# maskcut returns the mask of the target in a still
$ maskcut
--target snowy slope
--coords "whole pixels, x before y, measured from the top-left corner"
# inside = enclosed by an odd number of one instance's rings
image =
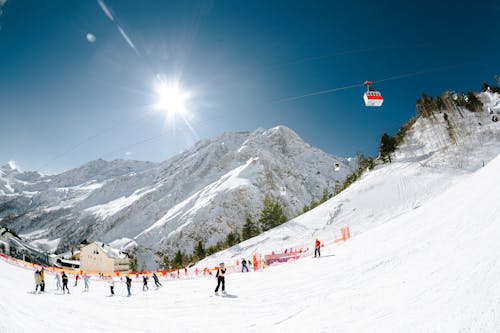
[[[311,248],[314,237],[330,241],[340,236],[339,231],[343,226],[349,226],[352,234],[357,235],[391,221],[418,208],[442,192],[485,165],[500,153],[500,124],[492,121],[488,109],[499,103],[500,95],[486,92],[479,95],[484,104],[484,112],[474,113],[463,109],[462,116],[457,113],[452,113],[447,116],[454,125],[457,140],[453,142],[448,135],[443,117],[443,111],[436,113],[436,117],[419,118],[407,133],[405,139],[393,156],[393,163],[377,166],[374,170],[366,172],[361,179],[339,195],[313,210],[285,224],[206,259],[202,263],[216,264],[221,260],[231,258],[235,260],[242,257],[249,257],[254,253],[266,253],[282,251],[287,248]]]
[[[123,160],[115,171],[114,162],[97,161],[62,175],[47,177],[32,173],[22,173],[8,166],[0,170],[0,184],[4,184],[0,194],[0,223],[6,224],[33,242],[46,248],[65,250],[84,239],[110,242],[128,239],[148,248],[147,257],[159,250],[171,255],[179,249],[189,254],[200,239],[208,247],[214,245],[232,230],[240,230],[247,214],[257,219],[266,194],[280,199],[288,216],[296,216],[303,206],[321,197],[324,188],[332,189],[350,173],[352,163],[329,155],[307,145],[290,129],[280,126],[267,130],[260,129],[252,133],[227,133],[219,137],[201,141],[192,148],[160,164],[137,164],[126,169]],[[275,250],[273,241],[308,247],[312,236],[331,239],[341,226],[350,225],[353,234],[359,234],[417,208],[464,176],[482,167],[500,152],[500,124],[491,121],[490,112],[499,112],[500,96],[495,93],[485,92],[478,95],[484,104],[484,111],[474,113],[464,109],[454,112],[440,111],[429,117],[417,119],[393,157],[393,164],[381,166],[363,176],[362,182],[357,183],[325,205],[274,230],[237,246],[234,257],[244,248],[247,255],[254,251]],[[337,173],[332,167],[336,162],[342,166]],[[386,188],[382,197],[378,188]],[[448,129],[451,123],[453,136]]]
[[[345,243],[327,244],[320,259],[307,258],[267,269],[259,273],[231,274],[227,275],[227,287],[231,297],[211,297],[215,282],[212,277],[164,282],[164,288],[142,293],[140,283],[134,283],[132,298],[126,298],[123,284],[117,283],[117,297],[107,299],[108,290],[105,282],[93,281],[90,292],[84,293],[71,287],[72,295],[61,296],[53,290],[54,282],[47,277],[49,293],[42,295],[29,294],[33,287],[32,271],[12,266],[0,260],[0,293],[5,301],[0,302],[0,332],[31,332],[39,329],[54,331],[61,330],[61,323],[81,332],[105,331],[110,332],[218,332],[222,330],[252,332],[496,332],[500,326],[499,301],[500,277],[500,209],[497,203],[500,192],[500,156],[471,174],[463,174],[455,185],[433,194],[420,206],[360,234]],[[302,218],[319,227],[318,216],[323,207],[319,207]],[[377,190],[380,196],[393,191],[389,183],[379,185]],[[350,223],[362,226],[364,217],[353,213]],[[284,245],[280,239],[267,241],[276,248]],[[364,202],[376,209],[378,201]],[[365,177],[359,183],[370,183],[372,177]],[[398,171],[402,174],[415,172],[407,168]],[[297,228],[297,221],[288,223],[291,228]],[[334,199],[323,205],[333,206]]]
[[[313,200],[321,198],[324,189],[331,191],[351,172],[352,163],[347,160],[334,157],[308,145],[294,131],[282,126],[266,130],[260,129],[254,132],[226,133],[219,137],[201,141],[192,148],[160,164],[119,161],[106,162],[102,160],[91,162],[80,168],[51,177],[34,174],[28,179],[23,172],[0,176],[0,181],[14,188],[14,193],[0,195],[0,223],[4,223],[36,244],[56,244],[58,250],[66,250],[84,239],[110,242],[124,238],[133,239],[143,247],[152,249],[150,253],[159,250],[172,254],[180,249],[187,253],[191,252],[198,241],[203,241],[209,247],[224,239],[230,231],[241,229],[247,215],[256,217],[262,208],[263,198],[268,195],[278,198],[289,216],[294,216]],[[341,171],[333,171],[336,163],[340,164]]]
[[[483,112],[471,112],[466,109],[461,108],[452,113],[445,110],[435,113],[429,117],[420,117],[408,132],[403,143],[394,156],[396,160],[417,162],[426,166],[434,168],[453,168],[463,170],[473,171],[482,166],[490,160],[500,152],[500,127],[498,122],[493,122],[490,111],[496,114],[500,114],[500,97],[499,93],[482,92],[477,97],[484,103]],[[449,126],[445,120],[445,115],[447,115]],[[451,130],[447,130],[450,125]]]

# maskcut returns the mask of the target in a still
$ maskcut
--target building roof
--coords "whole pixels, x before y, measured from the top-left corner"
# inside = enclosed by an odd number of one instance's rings
[[[91,244],[96,244],[109,258],[116,259],[124,259],[128,257],[129,256],[125,253],[119,250],[101,242],[95,242]]]

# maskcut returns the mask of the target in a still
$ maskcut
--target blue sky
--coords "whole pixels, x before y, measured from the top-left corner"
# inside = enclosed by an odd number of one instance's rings
[[[494,83],[492,78],[500,72],[498,25],[500,21],[500,0],[469,2],[465,5],[455,1],[398,2],[394,1],[160,1],[89,0],[57,1],[0,0],[0,164],[14,159],[22,170],[37,170],[50,173],[59,172],[98,158],[111,159],[117,158],[161,161],[189,147],[198,140],[231,131],[248,131],[282,125],[292,128],[308,143],[338,156],[352,156],[359,152],[375,156],[382,132],[396,133],[399,126],[415,114],[415,100],[424,91],[434,96],[448,89],[460,91],[479,91],[482,82]],[[160,82],[176,82],[190,96],[186,103],[190,116],[174,117],[175,125],[166,122],[163,113],[154,110],[159,98],[156,88]],[[292,100],[288,98],[325,90],[359,84],[366,80],[376,81],[422,71],[423,73],[383,82],[375,86],[385,95],[382,108],[365,108],[362,99],[364,88],[360,87]],[[87,34],[95,35],[95,41],[89,42]]]

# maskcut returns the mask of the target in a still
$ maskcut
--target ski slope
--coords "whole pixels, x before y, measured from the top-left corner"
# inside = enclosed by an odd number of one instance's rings
[[[92,281],[90,292],[82,292],[84,286],[70,287],[72,295],[60,295],[54,291],[53,276],[46,277],[49,292],[45,294],[30,294],[34,287],[33,272],[0,261],[0,332],[32,332],[40,329],[53,331],[74,330],[81,332],[212,332],[224,330],[254,332],[496,332],[500,326],[500,241],[500,208],[497,201],[500,196],[500,156],[470,175],[465,174],[449,188],[436,192],[424,202],[384,223],[368,228],[345,243],[326,244],[320,259],[306,258],[257,272],[227,275],[226,284],[230,297],[212,296],[216,280],[212,277],[168,281],[158,290],[141,292],[141,283],[134,283],[132,297],[127,298],[124,283],[117,283],[116,297],[104,297],[109,293],[106,282]],[[312,220],[324,206],[306,214]],[[357,186],[369,181],[367,176]],[[275,243],[275,248],[282,245],[282,240]]]

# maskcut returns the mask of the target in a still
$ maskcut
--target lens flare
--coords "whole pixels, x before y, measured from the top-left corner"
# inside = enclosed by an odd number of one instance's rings
[[[192,116],[191,112],[189,111],[188,104],[191,97],[191,94],[184,90],[178,82],[172,83],[161,80],[156,86],[155,90],[157,98],[157,101],[153,108],[156,111],[164,114],[166,125],[174,129],[177,118],[181,120],[192,130],[190,123]]]

